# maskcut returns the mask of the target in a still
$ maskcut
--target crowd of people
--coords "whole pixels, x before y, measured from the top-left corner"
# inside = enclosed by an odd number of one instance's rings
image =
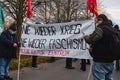
[[[112,53],[109,50],[109,43],[113,42],[111,41],[112,37],[111,38],[113,26],[112,22],[108,19],[106,15],[102,14],[101,14],[96,17],[96,24],[99,24],[96,27],[95,31],[91,34],[89,35],[85,35],[87,34],[83,33],[83,37],[88,44],[90,44],[90,45],[92,49],[90,52],[90,55],[93,57],[92,72],[94,79],[95,80],[113,80],[114,62],[114,60],[105,57],[109,57],[109,53]],[[16,55],[17,47],[21,46],[20,45],[20,43],[18,42],[16,33],[17,27],[16,23],[12,23],[7,30],[5,30],[1,33],[0,38],[0,80],[13,80],[9,75],[9,69],[10,63],[12,59],[12,58],[16,58]],[[86,71],[86,64],[91,64],[90,61],[91,60],[81,59],[81,65],[80,69],[83,71]],[[66,63],[65,68],[68,69],[74,69],[76,68],[72,66],[72,63],[73,59],[71,58],[66,58]],[[33,68],[37,68],[37,56],[32,56],[32,66]],[[119,61],[118,59],[116,62],[116,70],[120,70]],[[55,57],[51,57],[49,63],[55,62]],[[119,33],[119,27],[120,26],[116,25],[114,27]],[[77,61],[79,59],[74,59],[74,61]],[[40,23],[35,23],[38,24]]]

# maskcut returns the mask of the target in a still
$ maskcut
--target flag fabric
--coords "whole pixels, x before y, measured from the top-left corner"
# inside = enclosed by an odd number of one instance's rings
[[[0,4],[0,35],[3,30],[3,25],[5,21],[4,14],[2,8],[1,1]]]
[[[27,18],[30,18],[32,14],[32,9],[31,0],[26,0],[27,11],[26,16],[27,14]]]
[[[95,0],[88,0],[87,7],[89,11],[90,9],[90,12],[96,15],[97,16],[98,16],[98,12],[97,1]]]

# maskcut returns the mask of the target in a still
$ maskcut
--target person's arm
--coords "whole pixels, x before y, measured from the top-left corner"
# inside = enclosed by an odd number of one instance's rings
[[[87,43],[92,44],[93,44],[99,40],[103,37],[103,30],[102,29],[97,27],[94,32],[90,35],[89,36],[84,34],[83,35],[84,38]]]

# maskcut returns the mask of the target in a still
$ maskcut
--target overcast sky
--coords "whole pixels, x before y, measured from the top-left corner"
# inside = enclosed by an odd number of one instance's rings
[[[120,0],[102,0],[106,7],[107,6],[109,8],[120,9]]]
[[[97,1],[101,1],[103,6],[105,7],[105,11],[109,14],[110,14],[113,20],[114,21],[118,21],[116,22],[120,24],[120,0],[99,0]]]

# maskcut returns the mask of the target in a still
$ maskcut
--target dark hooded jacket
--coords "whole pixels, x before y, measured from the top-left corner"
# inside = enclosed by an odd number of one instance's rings
[[[0,37],[0,57],[5,58],[16,58],[16,54],[17,48],[13,47],[14,42],[15,43],[18,43],[18,41],[15,33],[13,36],[13,34],[9,34],[11,33],[7,30],[6,30],[4,31],[3,31]]]
[[[92,45],[92,49],[91,56],[93,57],[93,61],[98,62],[113,62],[113,61],[110,57],[111,55],[109,54],[112,54],[110,49],[109,46],[112,41],[111,38],[112,40],[111,34],[112,36],[112,29],[113,29],[111,25],[105,24],[102,24],[98,25],[97,29],[89,36],[85,37],[86,42],[87,42]]]
[[[112,58],[110,58],[110,57],[112,53],[111,49],[109,48],[111,43],[112,43],[112,35],[111,37],[112,33],[112,29],[114,29],[109,25],[104,24],[97,26],[102,29],[103,33],[103,37],[100,39],[94,44],[93,43],[93,48],[92,52],[93,50],[92,54],[93,52],[93,57],[94,59],[93,60],[97,62],[113,62]]]

